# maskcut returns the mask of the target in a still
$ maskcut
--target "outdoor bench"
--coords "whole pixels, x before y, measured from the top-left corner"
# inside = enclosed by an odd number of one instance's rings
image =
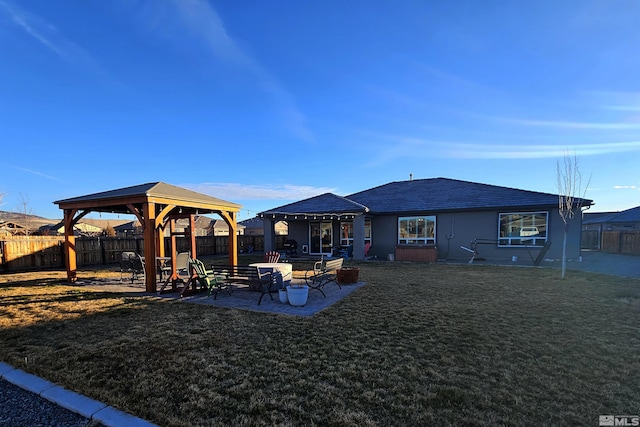
[[[248,285],[250,291],[260,291],[261,293],[258,303],[260,305],[263,297],[267,293],[273,301],[271,293],[276,291],[272,287],[272,273],[269,271],[260,271],[259,267],[243,266],[224,266],[212,265],[210,271],[218,284],[216,286],[229,289],[233,284],[241,284]],[[216,300],[218,292],[213,295]]]
[[[343,257],[338,259],[324,260],[316,262],[312,271],[308,271],[305,275],[305,280],[308,286],[313,289],[319,290],[326,299],[326,296],[323,290],[325,285],[331,282],[335,282],[341,290],[341,287],[337,280],[337,272],[342,266],[344,261]]]

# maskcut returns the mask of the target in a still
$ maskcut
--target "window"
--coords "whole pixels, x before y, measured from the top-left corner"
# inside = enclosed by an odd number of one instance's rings
[[[344,221],[340,223],[340,245],[345,246],[349,246],[353,244],[353,221]],[[371,243],[371,221],[365,218],[364,233],[364,244]]]
[[[501,213],[499,216],[499,237],[498,235],[499,246],[544,246],[547,240],[548,212],[534,212],[532,213]]]
[[[419,217],[400,217],[398,221],[398,244],[416,244],[435,244],[435,216],[423,216]]]

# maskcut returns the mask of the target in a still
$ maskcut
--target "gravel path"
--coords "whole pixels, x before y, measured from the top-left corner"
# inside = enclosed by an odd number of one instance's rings
[[[100,423],[94,422],[80,415],[59,406],[35,394],[14,385],[6,380],[0,379],[0,427],[101,427]]]

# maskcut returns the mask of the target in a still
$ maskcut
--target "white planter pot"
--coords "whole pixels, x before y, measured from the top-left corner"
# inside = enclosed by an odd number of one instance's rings
[[[280,289],[279,292],[279,299],[281,303],[287,303],[288,301],[288,293],[286,289]]]
[[[307,303],[308,293],[309,289],[307,285],[302,286],[304,287],[298,288],[293,288],[290,286],[287,287],[287,291],[289,303],[293,306],[302,306]]]

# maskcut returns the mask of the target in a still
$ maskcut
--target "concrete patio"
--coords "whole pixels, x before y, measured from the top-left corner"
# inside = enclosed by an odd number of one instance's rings
[[[272,293],[273,301],[268,295],[264,296],[260,305],[257,304],[260,297],[260,292],[249,291],[246,287],[236,287],[230,296],[226,291],[220,292],[215,300],[213,296],[207,297],[206,292],[202,292],[180,298],[177,292],[163,294],[159,297],[179,300],[184,302],[215,306],[215,307],[273,313],[296,316],[311,316],[331,306],[366,284],[362,281],[355,284],[341,284],[341,289],[334,283],[327,284],[323,290],[326,295],[326,299],[318,290],[309,289],[307,303],[303,306],[293,306],[287,303],[281,303],[277,291]],[[305,283],[300,279],[294,279],[293,283]]]
[[[325,299],[319,291],[310,288],[307,303],[303,306],[292,306],[287,303],[281,303],[277,291],[272,293],[273,301],[268,295],[264,296],[260,305],[257,304],[260,297],[260,292],[250,291],[244,286],[235,287],[231,295],[224,291],[220,293],[214,301],[213,295],[208,297],[205,290],[191,295],[180,297],[178,292],[170,292],[164,293],[159,296],[155,293],[147,293],[143,280],[138,280],[133,283],[127,281],[121,282],[108,277],[103,279],[80,280],[74,285],[91,288],[105,292],[123,293],[134,296],[150,296],[175,300],[182,302],[208,305],[221,308],[246,310],[260,312],[309,317],[335,304],[366,284],[363,280],[354,284],[341,284],[341,289],[333,282],[328,284],[324,287]],[[295,279],[291,282],[305,284],[304,279]]]

